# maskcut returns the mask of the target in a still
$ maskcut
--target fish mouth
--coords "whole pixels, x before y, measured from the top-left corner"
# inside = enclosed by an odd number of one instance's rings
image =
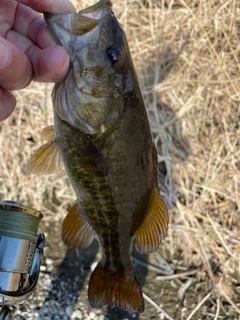
[[[111,7],[112,7],[112,3],[111,0],[100,0],[95,4],[87,8],[80,11],[79,12],[78,14],[85,15],[83,16],[89,17],[95,19],[100,19],[103,17],[101,16],[103,13],[103,9],[108,6]]]
[[[82,36],[83,35],[89,32],[97,27],[97,26],[111,18],[113,14],[111,8],[112,5],[110,0],[100,0],[99,2],[92,6],[83,10],[79,11],[73,19],[72,22],[72,30],[73,34]]]
[[[70,36],[82,36],[88,33],[104,22],[112,18],[113,14],[112,9],[111,10],[112,5],[111,0],[100,0],[95,4],[85,9],[81,10],[77,13],[67,14],[60,14],[44,13],[44,18],[54,35],[60,43],[60,44],[64,46],[64,42],[68,41]]]

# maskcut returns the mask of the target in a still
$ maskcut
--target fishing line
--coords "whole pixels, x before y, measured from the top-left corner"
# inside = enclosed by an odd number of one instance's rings
[[[0,204],[0,236],[10,237],[27,240],[35,242],[36,234],[38,229],[39,223],[43,215],[40,211],[34,210],[27,207],[21,207],[18,203],[14,203],[8,204],[8,201]]]

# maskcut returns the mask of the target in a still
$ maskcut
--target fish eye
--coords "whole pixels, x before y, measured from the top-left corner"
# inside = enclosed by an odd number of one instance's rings
[[[111,46],[107,49],[106,53],[107,51],[107,56],[113,66],[115,64],[119,61],[120,57],[120,52],[118,48]]]

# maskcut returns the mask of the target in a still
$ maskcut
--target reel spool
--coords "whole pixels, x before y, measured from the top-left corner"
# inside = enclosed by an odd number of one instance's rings
[[[10,201],[0,202],[0,320],[4,319],[6,320],[11,318],[8,306],[23,303],[33,291],[37,283],[40,270],[41,257],[43,254],[45,236],[41,233],[37,234],[38,227],[43,215],[41,212],[31,208],[26,207],[18,203]]]

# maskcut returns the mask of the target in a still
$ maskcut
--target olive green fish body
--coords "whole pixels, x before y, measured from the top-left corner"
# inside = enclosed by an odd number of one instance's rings
[[[96,136],[89,136],[78,130],[62,120],[56,113],[55,116],[55,124],[56,140],[61,150],[63,160],[68,176],[75,191],[79,202],[83,208],[91,225],[97,234],[103,248],[106,256],[112,255],[113,260],[124,259],[124,256],[131,251],[126,249],[130,248],[133,235],[140,225],[143,219],[154,188],[153,145],[149,129],[148,122],[143,101],[138,99],[137,104],[130,105],[122,117],[111,127],[103,133]],[[88,156],[92,145],[98,149],[94,149],[93,158],[97,152],[106,162],[109,171],[106,176],[99,177],[98,169],[93,166],[88,167],[90,161]],[[129,264],[129,257],[127,257],[127,263]],[[123,261],[119,264],[124,264]]]
[[[125,35],[111,9],[111,1],[101,0],[94,5],[75,14],[65,15],[46,14],[45,19],[57,40],[68,51],[71,61],[71,67],[65,81],[55,85],[52,96],[54,112],[54,131],[53,126],[43,129],[42,136],[47,142],[37,150],[28,163],[28,171],[39,174],[55,172],[61,168],[63,162],[70,182],[77,196],[77,201],[63,221],[62,230],[62,239],[67,246],[83,248],[89,246],[96,235],[101,248],[102,257],[90,278],[88,296],[91,307],[100,307],[105,304],[114,305],[130,312],[143,312],[144,305],[141,289],[135,276],[131,260],[132,245],[141,253],[147,253],[155,251],[167,231],[168,219],[167,209],[161,199],[158,190],[157,165],[157,155],[150,129],[147,113]]]

